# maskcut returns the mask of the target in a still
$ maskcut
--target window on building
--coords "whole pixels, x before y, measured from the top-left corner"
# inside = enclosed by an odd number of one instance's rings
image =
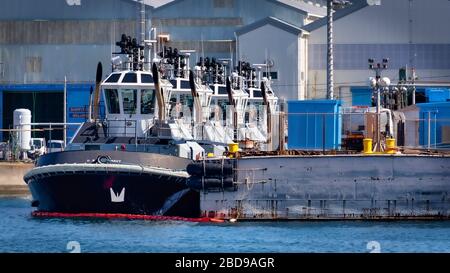
[[[118,91],[115,89],[106,89],[105,92],[107,108],[109,113],[112,114],[120,114],[119,99],[118,95]]]
[[[268,72],[263,72],[263,77],[265,77],[269,78],[269,75],[272,80],[277,80],[278,78],[278,72],[272,72],[266,73]]]
[[[155,90],[153,89],[149,89],[151,90],[142,90],[141,93],[141,114],[152,114],[154,113],[155,105]]]
[[[234,6],[234,0],[213,0],[214,8],[233,8]]]
[[[123,103],[123,108],[124,114],[136,114],[137,93],[137,90],[132,90],[126,89],[121,91]]]

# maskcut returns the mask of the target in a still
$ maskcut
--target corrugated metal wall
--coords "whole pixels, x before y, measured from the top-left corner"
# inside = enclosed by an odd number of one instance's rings
[[[30,0],[0,0],[0,26],[0,83],[17,84],[62,82],[67,75],[69,82],[89,82],[94,80],[96,62],[101,61],[104,65],[107,74],[111,55],[116,50],[115,43],[123,32],[137,37],[140,31],[138,26],[140,4],[130,0],[102,0],[90,1],[42,0],[38,1]],[[199,0],[176,1],[156,9],[146,7],[146,17],[159,32],[171,33],[171,40],[167,45],[184,49],[195,49],[198,53],[192,57],[198,58],[200,54],[224,58],[234,54],[236,46],[234,32],[242,26],[272,15],[295,25],[301,25],[303,21],[303,13],[297,9],[280,4],[275,1],[251,0],[233,0],[221,1]]]
[[[76,5],[78,1],[50,0],[37,1],[25,0],[10,1],[6,0],[0,0],[0,6],[7,7],[0,10],[0,60],[1,66],[0,83],[11,84],[50,83],[61,83],[66,75],[69,82],[93,82],[97,62],[102,61],[105,73],[109,71],[111,53],[116,50],[114,44],[123,32],[134,36],[139,32],[136,17],[138,13],[137,5],[133,1],[121,0],[80,1],[81,5]]]

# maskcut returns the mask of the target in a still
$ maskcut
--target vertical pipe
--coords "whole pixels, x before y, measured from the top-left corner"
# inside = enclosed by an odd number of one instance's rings
[[[145,31],[146,26],[145,21],[145,5],[144,0],[140,0],[141,4],[140,17],[141,22],[140,23],[141,39],[140,43],[143,47],[145,39],[145,35],[146,29]]]
[[[325,125],[326,127],[325,113],[323,113],[322,116],[323,125],[322,132],[322,144],[323,154],[325,154],[326,142],[326,129]]]
[[[138,149],[137,132],[137,120],[134,121],[135,129],[135,150],[137,153]]]
[[[428,150],[430,150],[431,144],[431,111],[429,111],[428,114],[428,131],[427,135],[428,137],[427,142],[427,146]]]
[[[233,139],[234,137],[233,142],[236,143],[238,142],[238,115],[237,110],[235,106],[231,106],[233,109]]]
[[[64,126],[63,133],[63,137],[64,147],[66,146],[67,142],[67,125],[66,127],[67,119],[67,78],[65,75],[64,80],[64,88],[63,103],[64,105],[63,116],[64,114],[63,119]]]
[[[412,85],[413,83],[412,92],[412,104],[415,105],[416,103],[416,93],[415,78],[416,78],[415,69],[413,69],[412,76]]]
[[[52,140],[52,126],[50,122],[49,129],[49,139],[51,143]],[[49,148],[51,148],[50,146]]]
[[[284,153],[285,149],[284,145],[285,145],[285,102],[283,99],[280,104],[279,119],[279,151],[282,155]]]
[[[333,0],[328,0],[327,3],[327,17],[328,21],[327,26],[327,78],[327,99],[333,100],[334,96],[333,92],[334,86],[334,70],[333,47]]]
[[[159,47],[159,44],[157,43],[155,43],[152,45],[153,55],[153,59],[152,61],[157,58],[157,46],[156,48],[157,44],[158,44]],[[152,39],[156,41],[157,41],[157,37],[156,28],[152,28]],[[151,70],[151,67],[148,69]]]
[[[381,122],[380,118],[381,112],[381,92],[380,87],[377,87],[377,97],[376,118],[377,122],[376,135],[376,151],[380,152],[382,151],[381,142],[380,129],[381,131]]]
[[[434,149],[438,148],[436,147],[437,143],[437,112],[434,112]],[[442,143],[442,138],[441,141]]]
[[[239,44],[238,39],[236,32],[234,34],[236,41],[235,48],[236,46],[236,53],[235,51],[236,56],[235,60],[236,64],[237,64],[240,58],[238,53],[239,51],[238,52],[239,48]],[[233,62],[230,69],[231,70],[233,69],[234,65]],[[230,74],[231,74],[231,72],[230,70]]]
[[[125,117],[124,126],[124,136],[127,136],[127,131],[126,126],[127,128],[127,121]]]
[[[229,45],[230,53],[230,62],[229,66],[232,67],[234,66],[234,64],[233,51],[232,53],[233,47],[232,42],[231,40]]]
[[[414,31],[413,26],[413,4],[414,6],[413,0],[409,0],[408,11],[408,24],[409,44],[409,62],[411,66],[412,82],[413,85],[412,90],[412,104],[415,105],[416,103],[416,97],[415,78],[416,78],[415,73],[415,54],[416,54],[413,47],[413,35]]]
[[[88,117],[88,121],[90,121],[91,122],[93,118],[92,115],[92,103],[93,99],[92,94],[93,92],[92,85],[90,89],[89,102]]]

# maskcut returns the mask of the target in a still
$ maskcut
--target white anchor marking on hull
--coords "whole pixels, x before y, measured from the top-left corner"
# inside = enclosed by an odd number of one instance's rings
[[[112,188],[110,188],[111,202],[116,203],[120,203],[124,202],[125,192],[125,188],[122,188],[122,189],[119,195],[116,195],[116,194]]]

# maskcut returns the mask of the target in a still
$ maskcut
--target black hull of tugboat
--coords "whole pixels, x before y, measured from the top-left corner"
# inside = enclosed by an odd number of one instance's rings
[[[166,211],[161,211],[164,207],[168,198],[186,189],[183,182],[144,175],[122,175],[116,174],[112,175],[94,174],[74,174],[76,175],[53,176],[31,180],[29,186],[35,203],[39,211],[69,213],[109,213],[155,215],[176,216],[196,218],[200,213],[199,202],[199,193],[189,189],[177,202]],[[114,195],[119,197],[124,188],[124,202],[113,202]]]
[[[136,153],[93,151],[81,151],[50,154],[41,158],[37,163],[37,167],[24,176],[33,196],[33,204],[39,212],[76,213],[95,213],[176,216],[194,218],[200,215],[199,193],[186,187],[186,176],[180,169],[187,164],[189,160],[163,155]],[[111,163],[104,164],[94,161],[99,157],[108,158]]]

